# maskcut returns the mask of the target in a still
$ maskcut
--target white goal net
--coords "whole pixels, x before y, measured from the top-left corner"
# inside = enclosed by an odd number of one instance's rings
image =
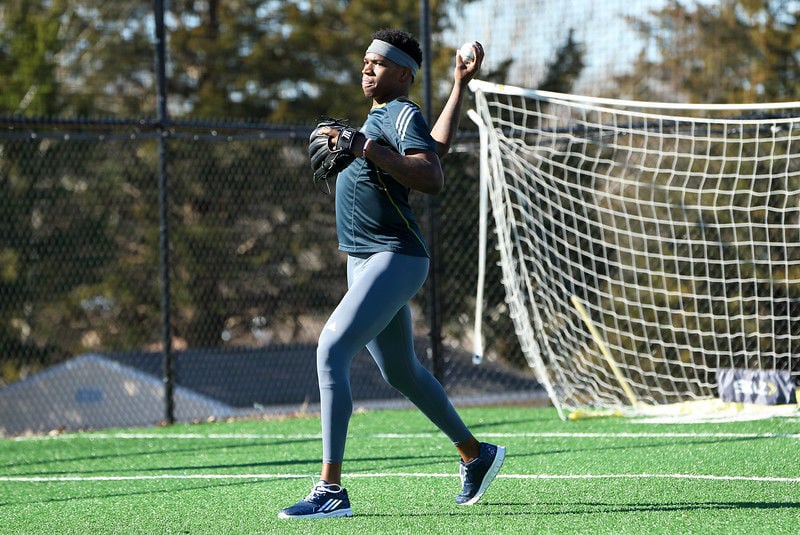
[[[800,103],[749,105],[685,105],[589,98],[472,81],[477,108],[469,114],[481,129],[482,177],[492,215],[508,308],[524,354],[560,413],[588,408],[624,411],[717,398],[716,371],[721,368],[780,370],[800,378]]]

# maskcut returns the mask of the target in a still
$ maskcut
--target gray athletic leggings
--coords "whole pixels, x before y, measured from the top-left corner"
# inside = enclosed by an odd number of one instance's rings
[[[323,463],[342,463],[348,426],[352,410],[352,401],[350,383],[350,364],[355,355],[366,346],[379,368],[384,379],[412,402],[455,444],[463,443],[471,434],[453,407],[441,385],[419,361],[414,350],[410,307],[407,303],[421,287],[427,276],[430,261],[426,258],[383,252],[364,258],[349,256],[347,270],[349,289],[328,320],[320,336],[317,352],[317,366],[321,403]]]

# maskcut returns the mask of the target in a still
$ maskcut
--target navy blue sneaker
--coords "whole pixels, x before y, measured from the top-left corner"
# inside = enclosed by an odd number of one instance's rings
[[[337,484],[329,484],[324,481],[319,481],[314,486],[311,492],[302,500],[290,507],[281,510],[278,516],[283,519],[297,519],[306,518],[310,519],[338,517],[349,517],[353,515],[346,489]]]
[[[471,505],[477,502],[483,495],[499,471],[504,461],[506,448],[486,443],[480,443],[479,456],[468,463],[460,462],[460,474],[463,488],[461,493],[456,498],[456,503],[460,505]]]

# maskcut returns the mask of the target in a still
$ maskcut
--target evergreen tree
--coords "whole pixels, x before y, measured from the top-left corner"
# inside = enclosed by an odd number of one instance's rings
[[[622,92],[633,99],[713,103],[750,102],[797,99],[800,94],[800,58],[797,53],[800,37],[797,3],[786,0],[724,0],[714,3],[671,0],[663,8],[651,11],[649,17],[630,20],[645,42],[630,73],[618,78],[618,84]]]
[[[564,43],[556,50],[555,55],[552,61],[548,63],[545,79],[539,85],[539,89],[549,91],[566,93],[570,92],[574,83],[580,75],[585,66],[584,61],[585,50],[581,43],[577,42],[574,37],[574,29],[570,29]]]

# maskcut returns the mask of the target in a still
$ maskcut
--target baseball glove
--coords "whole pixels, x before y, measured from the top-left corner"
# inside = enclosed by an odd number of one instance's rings
[[[332,178],[354,161],[355,157],[352,148],[359,131],[338,120],[332,119],[326,119],[318,124],[310,136],[308,150],[312,168],[314,183]],[[329,144],[330,136],[318,132],[323,127],[338,130],[339,134],[335,147],[331,148]]]

